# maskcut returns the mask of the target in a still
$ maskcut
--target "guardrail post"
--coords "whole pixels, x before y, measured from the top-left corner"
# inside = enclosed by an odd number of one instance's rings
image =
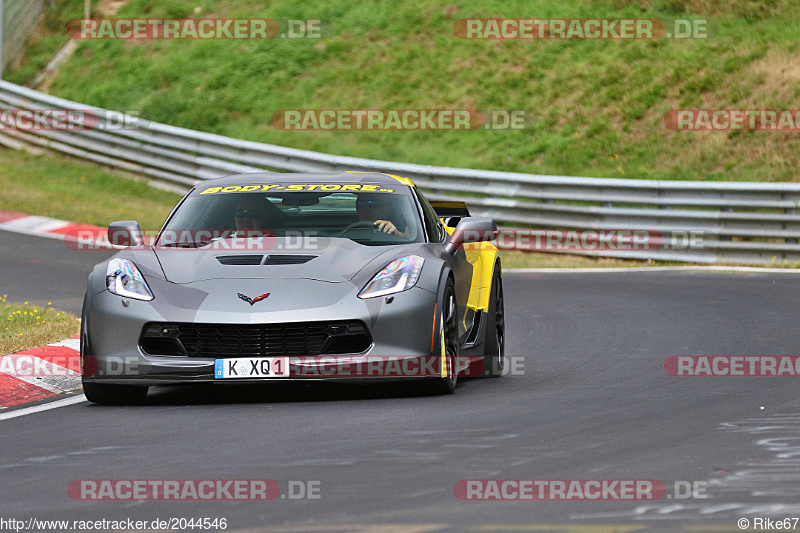
[[[796,215],[797,213],[797,209],[795,208],[787,208],[784,210],[787,215]],[[798,243],[798,239],[792,238],[788,238],[784,241],[788,244],[796,244]]]
[[[725,213],[732,213],[734,209],[727,207],[720,209],[720,212]],[[731,241],[734,239],[730,236],[720,236],[719,239],[721,241]],[[723,228],[724,226],[724,222],[722,222]]]

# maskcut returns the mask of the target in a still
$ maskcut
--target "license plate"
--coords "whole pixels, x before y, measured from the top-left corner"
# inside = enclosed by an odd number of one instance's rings
[[[258,378],[262,378],[289,377],[289,357],[274,357],[272,358],[247,358],[225,359],[215,359],[215,379]]]

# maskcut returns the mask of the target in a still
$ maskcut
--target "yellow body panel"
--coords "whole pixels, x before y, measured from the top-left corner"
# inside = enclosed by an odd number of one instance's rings
[[[404,185],[416,188],[416,186],[414,182],[408,178],[398,176],[385,173],[380,173],[382,174],[391,177],[395,179]],[[348,173],[372,173],[374,172],[362,171],[345,171]]]
[[[414,182],[408,178],[402,177],[397,176],[385,173],[383,173],[384,175],[389,176],[397,180],[401,183],[408,186],[416,188],[416,186]]]
[[[473,275],[469,299],[467,305],[469,307],[476,310],[488,311],[495,260],[498,250],[494,245],[489,242],[478,242],[464,245],[467,259],[473,266]]]
[[[441,359],[440,366],[441,370],[440,371],[441,377],[446,378],[448,374],[447,373],[446,350],[446,346],[444,332],[444,326],[441,329]]]
[[[467,260],[473,267],[471,287],[467,307],[476,311],[480,310],[488,312],[494,266],[498,251],[497,247],[489,242],[463,244]],[[446,231],[451,235],[455,228],[445,226]]]

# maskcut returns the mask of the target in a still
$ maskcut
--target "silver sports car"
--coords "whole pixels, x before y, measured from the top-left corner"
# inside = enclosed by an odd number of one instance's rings
[[[129,403],[144,400],[149,386],[191,383],[238,383],[301,380],[409,379],[433,393],[453,393],[458,376],[500,376],[504,365],[504,310],[500,257],[492,243],[498,231],[493,219],[472,217],[462,202],[428,202],[409,179],[384,174],[347,172],[327,174],[243,174],[202,182],[183,198],[151,241],[134,221],[113,222],[109,227],[109,240],[122,249],[110,259],[93,267],[82,310],[81,347],[83,386],[87,399],[97,403]]]

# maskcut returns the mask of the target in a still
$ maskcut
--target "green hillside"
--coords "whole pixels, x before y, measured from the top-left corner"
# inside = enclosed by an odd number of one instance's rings
[[[800,94],[800,4],[794,0],[591,0],[510,2],[497,0],[463,0],[399,2],[316,0],[306,2],[223,0],[129,0],[117,17],[231,17],[324,20],[329,26],[328,35],[318,40],[112,41],[83,41],[53,83],[50,92],[70,99],[117,110],[137,110],[143,118],[235,137],[337,154],[419,163],[548,174],[635,178],[785,181],[796,181],[800,136],[795,132],[687,132],[670,130],[664,126],[664,114],[674,108],[797,108]],[[453,32],[454,20],[472,17],[605,18],[672,18],[711,17],[717,32],[711,39],[639,41],[502,41],[457,39]],[[375,108],[530,109],[536,121],[524,131],[281,131],[270,124],[271,115],[279,109],[318,109]],[[75,12],[62,4],[49,16],[49,40],[34,45],[31,59],[5,78],[20,82],[32,76],[33,68],[56,39],[51,32]]]

